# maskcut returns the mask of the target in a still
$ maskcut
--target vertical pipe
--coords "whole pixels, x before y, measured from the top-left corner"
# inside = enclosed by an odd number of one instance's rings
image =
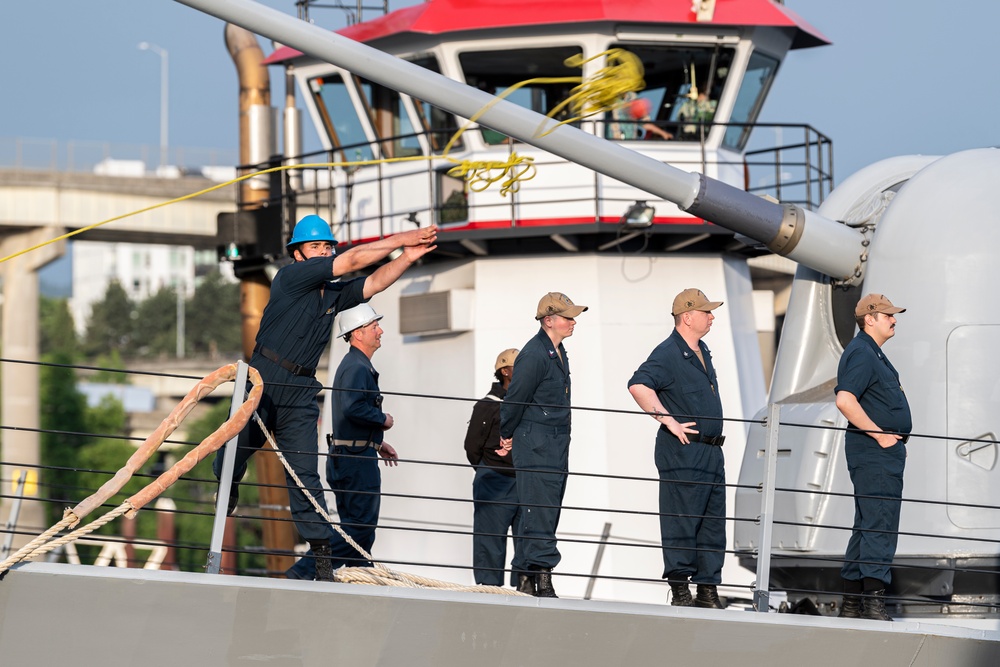
[[[262,64],[264,57],[256,36],[248,30],[228,23],[225,29],[225,42],[238,72],[240,88],[239,103],[240,164],[251,164],[258,155],[260,160],[268,160],[274,152],[273,132],[262,127],[270,123],[273,127],[273,114],[270,107],[270,82],[266,67]],[[262,314],[269,298],[269,281],[262,269],[242,276],[240,286],[240,309],[242,320],[243,353],[247,361],[251,358]],[[261,504],[270,507],[287,507],[288,502],[284,472],[276,456],[265,449],[254,456],[259,483]],[[269,553],[292,550],[296,539],[291,523],[282,521],[265,521],[262,531],[265,544]],[[260,182],[249,179],[240,184],[239,198],[248,209],[260,206],[270,198],[269,179],[263,176]],[[293,564],[290,556],[267,555],[268,570],[285,570]],[[269,510],[264,513],[265,518],[290,518],[287,512],[279,510]]]
[[[179,280],[176,290],[176,317],[177,321],[176,340],[176,347],[175,351],[177,359],[183,359],[185,356],[185,292],[183,282]]]
[[[285,70],[285,103],[283,114],[284,157],[287,164],[301,164],[302,150],[301,112],[296,106],[294,75],[290,66]],[[302,186],[301,170],[291,170],[287,172],[289,186],[292,191],[299,191]]]
[[[756,580],[754,592],[754,607],[757,612],[769,613],[769,578],[772,534],[776,468],[779,434],[780,404],[770,403],[767,421],[767,436],[765,456],[765,468],[762,486],[761,513],[759,517],[760,535],[758,546]]]
[[[172,498],[161,497],[156,500],[154,507],[157,511],[157,540],[161,542],[167,547],[163,560],[160,565],[160,570],[178,570],[176,550],[177,538],[176,534],[175,521],[176,504]]]
[[[126,566],[130,568],[137,566],[137,561],[135,549],[136,531],[136,522],[135,518],[123,517],[123,521],[121,525],[121,533],[123,542],[122,547],[124,554]]]

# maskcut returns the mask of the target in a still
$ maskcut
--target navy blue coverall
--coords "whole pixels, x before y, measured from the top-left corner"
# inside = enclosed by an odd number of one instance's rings
[[[376,448],[382,444],[386,414],[381,410],[382,400],[378,384],[379,375],[372,365],[370,359],[358,348],[351,346],[335,372],[332,406],[332,425],[334,441],[354,441],[354,446],[331,444],[330,455],[327,462],[327,482],[334,492],[342,529],[370,554],[374,543],[380,508],[381,476],[378,464],[379,457]],[[370,566],[353,547],[341,542],[333,546],[333,566]]]
[[[333,440],[350,440],[358,443],[349,447],[331,442],[326,467],[327,481],[335,496],[341,528],[367,552],[371,554],[380,508],[381,479],[376,446],[382,443],[385,415],[381,409],[382,397],[379,393],[378,375],[367,356],[352,345],[339,365],[334,377],[332,397]],[[358,551],[344,540],[339,537],[331,542],[331,564],[334,569],[341,567],[371,567],[371,562],[364,559]],[[288,578],[312,580],[315,575],[315,561],[310,550],[285,573]]]
[[[657,346],[628,382],[628,386],[640,384],[653,389],[665,409],[679,422],[695,421],[698,436],[690,436],[691,443],[684,445],[662,424],[656,435],[654,458],[660,481],[659,505],[661,538],[664,565],[663,578],[671,580],[689,580],[697,584],[714,585],[721,583],[721,571],[725,555],[725,485],[724,457],[722,447],[694,441],[696,437],[716,437],[723,433],[723,415],[716,374],[707,344],[698,341],[705,366],[675,328],[669,337]]]
[[[845,450],[848,467],[855,493],[855,518],[841,573],[843,579],[857,581],[867,578],[876,579],[888,584],[891,580],[890,566],[896,550],[906,454],[905,441],[912,428],[912,421],[909,405],[900,383],[898,373],[877,344],[867,333],[861,330],[845,349],[839,364],[835,392],[846,391],[854,395],[869,418],[882,430],[905,436],[891,447],[883,448],[870,436],[850,425],[845,435]]]
[[[263,395],[257,411],[266,426],[275,436],[277,444],[305,487],[325,511],[326,506],[317,466],[319,409],[316,397],[323,387],[315,378],[315,369],[329,340],[336,312],[364,303],[364,278],[332,283],[334,257],[316,257],[285,266],[278,271],[271,285],[269,300],[263,313],[250,365],[258,370],[264,383]],[[310,542],[331,540],[334,533],[286,471],[291,514],[301,538]],[[233,480],[235,485],[245,475],[248,460],[266,441],[256,421],[251,420],[239,436]],[[214,461],[213,469],[217,477],[221,476],[224,451],[220,449]],[[289,369],[299,365],[298,374]]]
[[[544,330],[540,329],[537,335],[528,341],[516,358],[513,377],[501,408],[500,436],[513,439],[512,457],[517,473],[517,493],[523,510],[517,532],[522,538],[516,542],[512,569],[516,574],[554,568],[561,559],[555,536],[566,486],[571,423],[571,390],[569,359],[562,344],[556,349]]]
[[[501,457],[496,452],[500,442],[500,409],[506,391],[499,382],[494,382],[489,393],[474,405],[464,443],[468,461],[477,468],[473,485],[474,513],[473,536],[473,565],[476,584],[503,586],[508,530],[513,528],[515,545],[518,541],[517,524],[520,518],[515,472],[510,455]]]

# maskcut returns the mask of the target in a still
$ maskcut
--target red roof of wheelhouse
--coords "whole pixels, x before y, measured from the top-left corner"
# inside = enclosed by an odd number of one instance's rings
[[[742,27],[751,26],[782,28],[794,31],[791,48],[804,48],[830,44],[826,37],[788,8],[771,0],[717,0],[712,21],[698,21],[689,0],[429,0],[423,3],[395,11],[381,17],[338,30],[338,34],[360,42],[369,42],[394,35],[409,33],[438,35],[456,32],[590,22],[616,22],[641,24],[704,25]],[[299,56],[302,52],[283,46],[266,59],[264,64],[272,64]]]

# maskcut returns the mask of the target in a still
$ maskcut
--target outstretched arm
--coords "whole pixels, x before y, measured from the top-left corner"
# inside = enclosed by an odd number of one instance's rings
[[[363,291],[364,297],[368,299],[383,291],[395,282],[402,274],[408,268],[419,258],[435,249],[435,245],[416,245],[405,247],[401,255],[394,260],[380,267],[366,278]]]
[[[437,229],[436,224],[426,227],[397,234],[352,248],[334,259],[333,268],[334,277],[344,275],[367,267],[383,259],[395,250],[401,247],[428,247],[433,245],[436,239]]]

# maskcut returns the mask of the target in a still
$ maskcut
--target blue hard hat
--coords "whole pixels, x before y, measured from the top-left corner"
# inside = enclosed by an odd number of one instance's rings
[[[327,241],[336,245],[336,241],[327,222],[317,215],[312,214],[304,217],[297,223],[293,231],[292,237],[286,245],[287,248],[300,243],[315,241]]]

